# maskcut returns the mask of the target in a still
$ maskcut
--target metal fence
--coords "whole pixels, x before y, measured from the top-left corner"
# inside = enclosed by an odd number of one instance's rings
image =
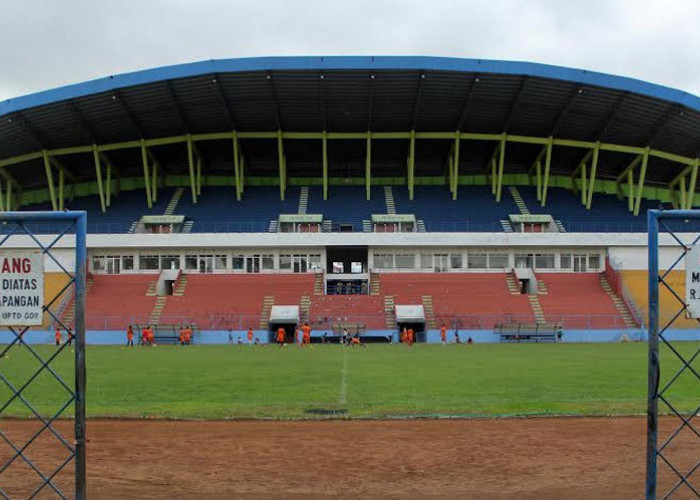
[[[649,300],[648,385],[646,473],[646,499],[667,498],[678,495],[684,497],[700,497],[700,480],[695,473],[700,466],[700,432],[694,420],[700,410],[700,367],[696,361],[700,353],[697,342],[671,342],[671,330],[677,331],[675,324],[689,312],[684,292],[678,285],[674,286],[669,278],[672,271],[687,263],[686,255],[699,242],[700,236],[678,233],[677,228],[687,227],[688,222],[697,223],[700,219],[700,211],[664,211],[652,210],[648,212]],[[664,262],[660,262],[659,240],[676,245],[677,253],[669,263],[664,255]],[[659,318],[659,304],[661,298],[676,305],[676,312],[671,318]],[[659,419],[659,406],[667,417]]]
[[[0,349],[0,497],[17,498],[54,497],[83,499],[86,493],[85,409],[85,336],[84,319],[86,260],[86,212],[9,212],[0,214],[3,232],[0,242],[2,285],[0,289],[0,318],[3,342]],[[17,303],[6,302],[16,285],[9,286],[10,281],[23,287],[11,277],[21,272],[43,284],[44,266],[64,273],[66,281],[55,290],[34,285],[35,300],[44,299],[42,304],[40,314],[11,312],[11,307]],[[25,341],[32,329],[43,330],[42,322],[47,314],[56,323],[61,340],[54,346],[37,346]],[[57,311],[66,296],[75,303],[75,328],[71,329],[61,321]],[[69,264],[53,255],[58,243],[75,247],[74,260]],[[32,229],[33,224],[50,224],[60,230],[50,237],[37,236]],[[19,269],[33,255],[39,265]],[[37,317],[39,323],[33,328],[28,318]],[[6,419],[7,415],[23,417],[19,420]],[[66,420],[73,409],[72,421]],[[8,265],[9,260],[17,269]],[[28,300],[25,295],[22,304]]]

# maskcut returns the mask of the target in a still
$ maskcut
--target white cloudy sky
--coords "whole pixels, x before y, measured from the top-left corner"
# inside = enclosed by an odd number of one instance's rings
[[[150,67],[205,59],[276,55],[433,55],[491,59],[526,60],[596,70],[648,80],[700,95],[700,0],[312,0],[0,0],[0,100],[74,82]]]

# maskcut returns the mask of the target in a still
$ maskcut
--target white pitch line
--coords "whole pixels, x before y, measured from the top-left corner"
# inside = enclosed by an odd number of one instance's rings
[[[348,366],[348,354],[347,356],[348,349],[345,347],[343,347],[343,355],[341,372],[341,376],[339,396],[339,403],[342,405],[346,404],[347,400],[347,388]]]

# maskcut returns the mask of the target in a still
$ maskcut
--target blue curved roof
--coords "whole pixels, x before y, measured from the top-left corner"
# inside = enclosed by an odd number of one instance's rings
[[[631,78],[597,72],[538,63],[420,56],[310,56],[306,57],[265,57],[211,60],[167,66],[121,74],[70,85],[10,99],[0,102],[0,116],[51,103],[117,89],[167,80],[191,77],[215,73],[229,73],[255,71],[383,70],[417,70],[479,73],[486,74],[525,75],[607,88],[639,94],[679,104],[700,112],[700,97],[683,91]]]

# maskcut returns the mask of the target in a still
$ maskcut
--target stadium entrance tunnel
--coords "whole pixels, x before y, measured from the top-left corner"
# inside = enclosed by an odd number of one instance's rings
[[[277,332],[280,327],[284,328],[285,332],[285,343],[291,344],[295,343],[295,334],[297,326],[297,322],[275,322],[271,321],[269,324],[268,341],[271,343],[277,343]]]
[[[408,320],[404,321],[397,321],[397,326],[400,334],[404,328],[409,329],[413,329],[415,336],[414,342],[427,342],[427,333],[425,327],[425,322],[416,320]]]

